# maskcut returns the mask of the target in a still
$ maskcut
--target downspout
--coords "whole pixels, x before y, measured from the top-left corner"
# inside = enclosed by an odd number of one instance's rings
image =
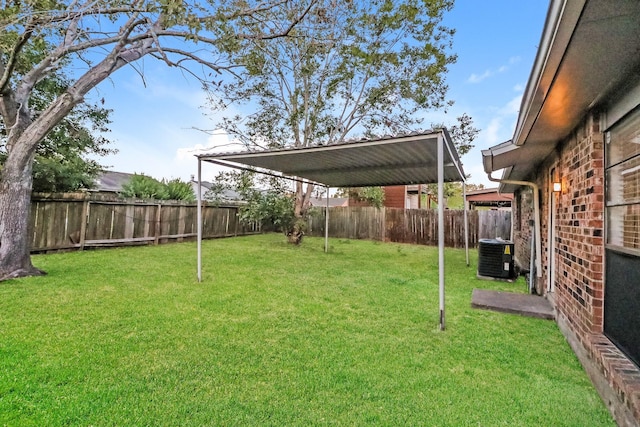
[[[542,277],[541,258],[541,231],[540,218],[539,195],[539,189],[538,185],[532,182],[503,179],[499,179],[492,177],[491,172],[488,172],[488,179],[493,182],[499,183],[528,186],[532,188],[533,192],[534,216],[534,225],[535,257],[535,261],[536,277],[540,278]]]

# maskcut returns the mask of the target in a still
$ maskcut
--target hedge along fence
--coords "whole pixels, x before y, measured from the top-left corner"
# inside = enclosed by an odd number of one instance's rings
[[[81,250],[92,247],[119,246],[147,244],[156,244],[197,239],[197,205],[192,203],[134,200],[120,200],[89,193],[63,193],[61,194],[36,194],[32,197],[29,230],[31,252],[59,250]],[[216,207],[203,204],[203,238],[227,237],[259,233],[259,227],[242,225],[238,217],[238,207]]]
[[[329,236],[339,238],[362,239],[429,245],[438,245],[438,212],[433,210],[363,207],[334,207],[329,209]],[[469,247],[476,247],[479,239],[500,237],[506,240],[510,238],[511,224],[511,211],[468,211],[469,227]],[[460,248],[465,247],[464,222],[464,210],[446,210],[445,215],[445,246]],[[323,236],[325,227],[325,208],[316,209],[316,214],[311,216],[308,223],[308,234],[315,236]]]

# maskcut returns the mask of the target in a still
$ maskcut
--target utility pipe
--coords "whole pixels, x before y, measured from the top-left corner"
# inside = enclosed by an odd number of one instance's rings
[[[528,289],[530,294],[533,294],[534,287],[533,282],[533,274],[532,274],[535,268],[534,263],[534,257],[530,257],[529,278],[529,289]],[[530,221],[530,229],[532,229],[531,233],[532,235],[531,242],[530,253],[533,254],[535,249],[535,238],[533,238],[533,237],[535,230],[535,221]]]
[[[535,261],[536,277],[540,278],[542,277],[541,258],[541,231],[540,218],[539,195],[539,189],[538,185],[532,182],[524,181],[499,179],[492,177],[491,172],[488,172],[488,179],[493,182],[504,184],[508,184],[528,186],[532,188],[533,192],[534,216],[534,230],[535,252]]]

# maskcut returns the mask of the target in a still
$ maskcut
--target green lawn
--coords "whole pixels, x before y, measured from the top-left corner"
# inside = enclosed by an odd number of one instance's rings
[[[331,240],[331,253],[323,254],[323,239],[306,238],[301,247],[288,246],[280,234],[207,241],[203,244],[204,281],[197,283],[195,243],[36,256],[33,261],[50,275],[0,283],[0,425],[62,426],[263,425],[578,426],[615,425],[554,322],[470,309],[471,291],[475,287],[523,291],[526,285],[476,280],[476,253],[472,250],[472,267],[465,267],[463,251],[447,250],[447,331],[438,331],[437,248],[359,241]]]

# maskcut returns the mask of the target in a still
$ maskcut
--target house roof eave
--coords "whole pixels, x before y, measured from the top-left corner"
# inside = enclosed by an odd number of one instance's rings
[[[503,143],[482,152],[485,172],[489,173],[510,166],[503,174],[503,179],[530,180],[535,174],[540,164],[555,150],[557,145],[571,133],[590,110],[606,103],[615,96],[629,76],[633,76],[640,66],[640,57],[629,53],[640,51],[640,2],[623,0],[551,0],[539,48],[522,101],[512,142]]]

